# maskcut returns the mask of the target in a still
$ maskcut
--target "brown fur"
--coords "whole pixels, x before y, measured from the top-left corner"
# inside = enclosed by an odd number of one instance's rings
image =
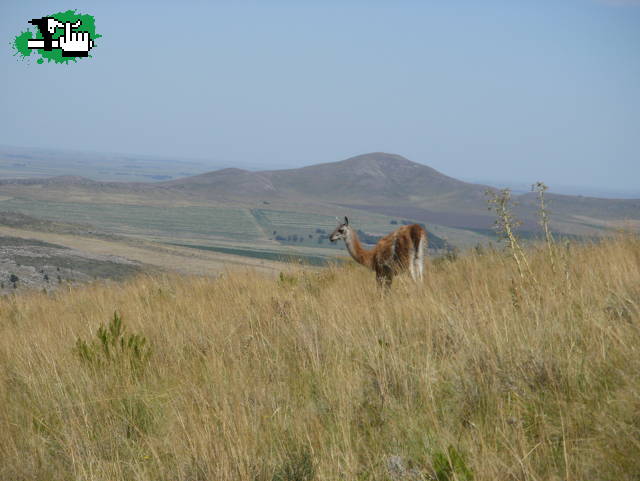
[[[418,267],[418,263],[422,262],[422,250],[426,249],[427,237],[425,230],[418,224],[403,226],[380,239],[373,249],[367,250],[363,247],[355,231],[349,226],[347,217],[344,223],[340,224],[330,236],[332,243],[341,238],[343,238],[352,257],[361,264],[375,271],[378,283],[387,287],[391,285],[394,276],[410,269],[413,278],[422,277],[422,266]]]

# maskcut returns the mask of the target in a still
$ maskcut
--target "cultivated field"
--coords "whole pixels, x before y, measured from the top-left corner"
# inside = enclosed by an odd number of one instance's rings
[[[244,257],[248,259],[262,259],[272,261],[299,259],[311,264],[322,265],[338,256],[347,254],[343,244],[331,244],[327,236],[336,226],[336,216],[288,210],[200,205],[151,205],[138,203],[130,199],[119,202],[65,201],[50,198],[8,197],[0,198],[0,231],[4,226],[31,229],[94,235],[111,237],[121,241],[134,240],[151,241],[156,244],[167,246],[192,246],[198,249]],[[355,214],[357,228],[373,233],[384,235],[398,226],[390,223],[402,221],[362,211]],[[436,226],[428,226],[438,236],[452,233],[446,227],[444,233]],[[487,237],[477,236],[479,242]],[[222,271],[219,265],[215,272]],[[151,202],[158,199],[147,199]]]
[[[640,238],[622,236],[599,244],[555,246],[552,258],[545,247],[525,250],[531,269],[519,271],[512,256],[502,252],[475,251],[429,264],[424,283],[417,286],[400,279],[386,295],[375,289],[373,274],[353,264],[317,271],[294,268],[275,279],[250,271],[230,271],[221,278],[143,276],[111,287],[98,284],[60,291],[52,295],[36,293],[0,298],[0,479],[23,480],[369,480],[638,480],[640,471]]]
[[[31,216],[52,220],[85,223],[110,232],[120,234],[130,234],[149,237],[180,238],[188,235],[195,238],[223,238],[250,241],[265,237],[248,209],[195,206],[173,207],[158,207],[143,205],[132,205],[112,203],[95,203],[61,202],[14,198],[6,201],[0,201],[0,210],[17,212]]]

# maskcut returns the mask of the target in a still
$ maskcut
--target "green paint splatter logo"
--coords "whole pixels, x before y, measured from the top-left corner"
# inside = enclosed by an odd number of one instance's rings
[[[79,13],[74,9],[63,12],[54,13],[41,18],[32,19],[28,23],[35,27],[35,31],[27,30],[16,36],[12,44],[16,56],[25,59],[33,53],[40,56],[36,62],[41,65],[44,61],[67,64],[71,61],[75,62],[79,59],[91,57],[90,51],[96,47],[95,40],[101,37],[95,30],[95,20],[93,16]]]

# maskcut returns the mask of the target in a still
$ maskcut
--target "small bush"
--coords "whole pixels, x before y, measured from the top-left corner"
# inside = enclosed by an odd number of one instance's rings
[[[140,369],[145,365],[151,353],[151,349],[148,345],[145,337],[138,334],[125,334],[125,329],[122,324],[122,318],[115,311],[113,318],[107,326],[101,325],[98,329],[96,335],[97,339],[88,342],[78,338],[74,350],[81,360],[94,365],[105,365],[124,362],[129,364],[132,369]]]
[[[293,286],[297,285],[298,281],[297,277],[292,275],[289,275],[283,272],[280,272],[279,277],[279,281],[280,285],[293,287]]]

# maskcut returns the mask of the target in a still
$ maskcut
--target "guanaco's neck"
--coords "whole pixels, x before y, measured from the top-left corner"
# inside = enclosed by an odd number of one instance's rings
[[[372,268],[372,258],[373,250],[367,250],[363,248],[361,243],[355,231],[351,228],[349,228],[345,241],[346,246],[350,254],[355,261],[367,267]]]

